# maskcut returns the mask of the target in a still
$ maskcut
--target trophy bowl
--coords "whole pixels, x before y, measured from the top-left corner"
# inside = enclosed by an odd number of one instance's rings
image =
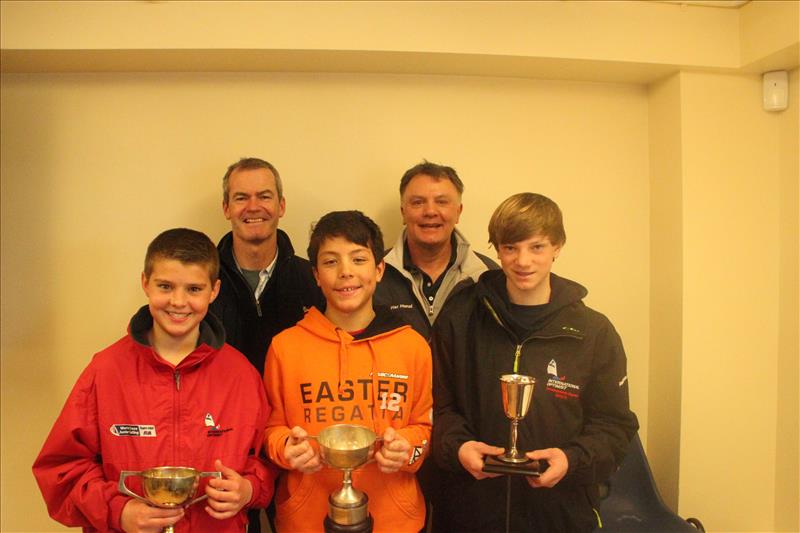
[[[506,374],[500,376],[502,400],[505,414],[508,419],[513,420],[520,420],[526,416],[530,407],[534,389],[535,382],[535,378],[526,375],[516,374]]]
[[[189,467],[179,467],[166,466],[152,468],[141,471],[121,471],[117,490],[124,494],[155,507],[170,509],[181,507],[187,507],[206,498],[206,495],[194,498],[198,488],[200,477],[212,477],[221,478],[221,472],[201,472]],[[125,484],[125,480],[132,476],[140,476],[142,480],[143,497],[131,491]],[[173,526],[167,526],[163,531],[169,533],[173,532]]]
[[[316,438],[323,461],[331,467],[343,470],[352,470],[366,463],[374,447],[375,442],[379,439],[373,431],[363,426],[348,424],[336,424],[323,429]]]
[[[199,483],[199,476],[197,471],[192,468],[184,467],[156,467],[142,472],[143,488],[145,498],[150,502],[158,506],[167,508],[181,506],[196,494]]]

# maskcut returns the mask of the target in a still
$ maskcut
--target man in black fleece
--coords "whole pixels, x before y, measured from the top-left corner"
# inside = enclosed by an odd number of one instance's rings
[[[598,486],[616,469],[639,425],[629,407],[626,359],[619,335],[606,317],[583,304],[587,289],[550,271],[566,240],[560,208],[551,200],[539,194],[523,193],[510,197],[497,208],[489,224],[489,239],[497,251],[502,270],[485,272],[474,285],[454,295],[433,328],[434,400],[433,456],[449,473],[444,494],[452,531],[469,532],[517,531],[588,532],[599,526],[597,514]],[[501,454],[508,441],[509,422],[503,414],[499,376],[514,373],[533,376],[536,381],[530,412],[520,423],[517,447],[529,457],[549,465],[540,477],[502,476],[482,472],[485,456]]]
[[[219,241],[221,290],[210,310],[223,322],[226,333],[226,342],[242,352],[263,377],[266,353],[273,336],[298,322],[309,307],[323,305],[322,295],[314,279],[310,263],[305,259],[296,256],[288,236],[278,228],[279,219],[284,215],[286,206],[281,179],[277,169],[267,161],[255,158],[244,158],[229,166],[223,178],[223,210],[233,229]],[[250,512],[249,533],[260,533],[257,509]]]

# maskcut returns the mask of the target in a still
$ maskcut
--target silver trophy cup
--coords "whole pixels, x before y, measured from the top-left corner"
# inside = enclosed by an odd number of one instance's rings
[[[176,467],[164,466],[141,471],[121,471],[119,481],[118,490],[122,493],[155,507],[168,508],[187,507],[206,498],[206,495],[195,498],[200,478],[205,477],[212,477],[221,478],[221,472],[200,472],[190,467]],[[133,492],[125,485],[125,480],[132,476],[140,476],[142,480],[142,485],[144,497]],[[163,533],[174,533],[173,525],[163,529]]]
[[[511,420],[509,439],[509,445],[505,454],[501,455],[499,459],[508,463],[525,463],[530,461],[524,454],[519,452],[517,448],[518,428],[519,421],[527,415],[530,407],[534,389],[535,379],[530,376],[515,374],[507,374],[500,377],[502,398],[505,415]]]
[[[535,378],[526,375],[516,374],[506,374],[499,377],[504,412],[507,418],[511,420],[508,445],[505,453],[495,457],[487,457],[482,471],[507,474],[538,475],[539,471],[539,463],[528,458],[517,449],[518,427],[519,421],[525,417],[530,409],[535,383]]]
[[[336,424],[323,429],[317,437],[312,436],[319,444],[322,460],[330,467],[344,471],[342,487],[329,496],[329,509],[324,525],[325,531],[336,533],[343,531],[358,533],[365,533],[372,530],[372,518],[368,512],[368,495],[352,485],[351,472],[368,462],[375,444],[380,438],[371,430],[363,426],[348,424]]]

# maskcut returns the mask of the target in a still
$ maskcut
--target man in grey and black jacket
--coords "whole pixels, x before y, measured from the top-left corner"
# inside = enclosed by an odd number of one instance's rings
[[[426,339],[430,341],[431,329],[446,301],[461,289],[475,283],[482,272],[498,267],[491,259],[473,251],[464,236],[455,228],[463,208],[461,198],[465,186],[452,167],[425,161],[407,170],[400,181],[401,212],[405,229],[384,257],[386,268],[374,296],[374,304],[387,306]],[[418,473],[418,478],[427,502],[433,504],[432,528],[434,532],[449,532],[447,517],[438,511],[437,499],[442,495],[439,484],[443,474],[432,461],[426,461]]]
[[[424,337],[430,340],[431,328],[447,299],[459,289],[476,282],[481,273],[498,267],[491,259],[474,251],[464,236],[456,229],[463,207],[461,199],[464,189],[463,183],[453,168],[425,161],[407,170],[400,181],[401,211],[405,228],[385,257],[386,270],[374,296],[375,305],[386,305]]]

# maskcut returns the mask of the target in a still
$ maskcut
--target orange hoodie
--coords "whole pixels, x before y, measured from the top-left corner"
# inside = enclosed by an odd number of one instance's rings
[[[268,421],[265,442],[269,458],[281,468],[290,469],[283,452],[292,427],[300,426],[313,436],[332,424],[349,423],[366,426],[381,436],[390,425],[412,445],[409,463],[396,473],[382,474],[374,461],[353,472],[353,486],[367,493],[369,510],[374,520],[374,532],[417,532],[424,526],[425,504],[415,475],[427,452],[431,429],[432,395],[431,391],[432,369],[430,350],[424,339],[411,328],[396,321],[392,314],[378,310],[376,317],[364,333],[357,339],[334,325],[314,307],[297,325],[282,332],[273,339],[267,355],[264,380],[272,412]],[[321,532],[328,507],[328,496],[342,485],[343,471],[325,467],[314,475],[292,470],[281,477],[275,501],[277,506],[276,527],[280,533]]]

